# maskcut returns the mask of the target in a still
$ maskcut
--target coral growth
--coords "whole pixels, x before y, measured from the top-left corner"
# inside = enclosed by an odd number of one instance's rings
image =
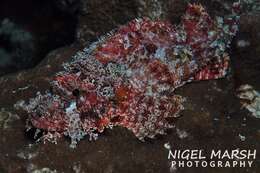
[[[34,127],[45,130],[45,139],[54,139],[63,135],[69,136],[72,141],[72,147],[87,134],[92,139],[96,139],[99,133],[114,126],[122,126],[132,131],[136,137],[143,141],[145,137],[153,138],[156,134],[164,134],[165,130],[174,127],[168,120],[177,116],[183,108],[182,103],[184,99],[180,96],[174,94],[174,90],[188,82],[220,78],[225,76],[228,69],[229,55],[225,52],[238,29],[237,23],[239,18],[236,14],[239,8],[239,4],[234,4],[234,13],[226,18],[218,17],[214,21],[201,5],[189,5],[180,25],[174,26],[166,21],[152,21],[146,18],[134,20],[107,35],[83,51],[78,53],[71,62],[64,64],[64,71],[57,73],[51,83],[52,89],[44,94],[38,93],[36,97],[31,99],[28,104],[24,104],[23,108],[29,113],[29,123]]]
[[[257,91],[251,86],[247,84],[243,85],[241,85],[238,89],[238,93],[237,95],[241,100],[242,107],[247,109],[248,111],[252,113],[252,117],[253,116],[256,118],[260,118],[260,93]]]

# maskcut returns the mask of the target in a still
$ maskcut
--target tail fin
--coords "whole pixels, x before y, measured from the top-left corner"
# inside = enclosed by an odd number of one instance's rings
[[[236,34],[238,30],[238,24],[240,16],[241,7],[239,2],[233,4],[230,14],[222,17],[215,17],[215,20],[213,20],[202,6],[194,4],[189,4],[188,8],[185,14],[182,19],[182,25],[186,33],[186,44],[190,45],[193,51],[194,58],[197,62],[202,70],[197,73],[194,78],[197,80],[215,79],[223,77],[226,75],[228,68],[228,64],[229,58],[226,49],[229,48],[232,39]]]
[[[225,51],[229,46],[233,37],[237,33],[238,29],[238,24],[240,16],[239,16],[241,7],[239,1],[238,3],[234,3],[231,9],[230,15],[225,16],[221,17],[217,17],[213,20],[208,14],[204,8],[200,5],[193,4],[189,4],[185,14],[182,19],[182,25],[186,33],[186,43],[192,47],[195,52],[193,52],[198,59],[203,58],[203,53],[205,57],[205,51],[212,51],[211,56],[215,56],[214,54],[222,56]]]
[[[241,10],[241,3],[239,2],[235,2],[232,6],[230,10],[231,10],[230,15],[228,15],[221,17],[217,16],[214,21],[211,17],[210,17],[206,11],[201,5],[193,4],[189,4],[185,14],[182,19],[183,26],[185,30],[187,33],[188,42],[192,40],[200,40],[205,41],[205,39],[210,39],[209,37],[213,37],[212,41],[213,39],[214,41],[214,35],[221,35],[222,39],[223,39],[229,43],[238,30],[238,26]],[[209,38],[205,38],[207,34]]]

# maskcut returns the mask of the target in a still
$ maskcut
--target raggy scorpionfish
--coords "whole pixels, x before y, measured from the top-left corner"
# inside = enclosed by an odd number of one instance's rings
[[[229,55],[225,52],[238,29],[238,12],[240,7],[239,3],[233,3],[232,15],[226,18],[218,17],[214,20],[210,17],[203,7],[199,5],[189,5],[179,25],[175,26],[165,21],[152,21],[146,18],[133,20],[107,36],[94,43],[87,49],[77,54],[71,62],[64,64],[64,71],[57,73],[51,82],[52,92],[47,92],[43,94],[38,93],[36,97],[31,99],[28,104],[23,106],[29,115],[28,121],[30,125],[45,132],[44,138],[52,141],[64,135],[71,137],[71,146],[75,147],[77,142],[87,135],[90,140],[94,139],[107,128],[115,126],[121,126],[131,130],[138,139],[142,140],[146,137],[153,138],[158,134],[164,134],[167,129],[172,128],[173,124],[167,119],[176,117],[183,108],[182,104],[184,100],[181,96],[174,94],[174,90],[188,82],[221,78],[226,75],[229,63]]]

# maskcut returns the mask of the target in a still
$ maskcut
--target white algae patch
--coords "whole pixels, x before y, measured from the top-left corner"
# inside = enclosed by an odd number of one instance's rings
[[[188,133],[186,132],[187,131],[181,130],[177,128],[176,130],[177,134],[180,139],[184,139],[184,138],[188,137]]]
[[[164,144],[164,148],[166,148],[168,150],[172,149],[171,148],[171,146],[169,142],[168,142]]]
[[[25,160],[30,160],[34,158],[39,154],[37,150],[36,152],[36,146],[31,144],[28,145],[24,147],[19,151],[18,150],[17,157],[18,157]]]
[[[73,167],[72,168],[75,173],[81,173],[81,164],[79,163],[74,163]]]
[[[247,84],[240,86],[238,90],[238,94],[237,95],[241,100],[242,107],[247,109],[255,118],[260,118],[260,93],[257,91],[251,86]]]
[[[54,169],[54,170],[51,169],[47,167],[41,168],[39,168],[35,165],[31,163],[29,165],[28,163],[27,169],[27,173],[58,173],[58,171]]]
[[[12,113],[7,111],[3,108],[0,108],[0,128],[1,128],[5,129],[10,128],[10,124],[14,121],[20,119],[20,117],[16,114],[12,114]]]
[[[237,47],[241,47],[242,48],[250,46],[250,42],[245,40],[238,40],[237,43]]]
[[[246,137],[240,134],[239,133],[239,137],[241,141],[245,141],[246,139]]]
[[[41,168],[43,169],[38,169],[33,171],[32,173],[57,173],[57,171],[56,170],[52,170],[49,168]]]

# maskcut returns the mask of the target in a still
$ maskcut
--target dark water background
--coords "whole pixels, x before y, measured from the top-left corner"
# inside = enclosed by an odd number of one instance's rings
[[[214,149],[256,149],[260,153],[260,121],[250,115],[248,111],[241,109],[241,105],[236,95],[236,89],[242,84],[251,84],[256,90],[260,91],[260,14],[256,11],[250,11],[241,16],[240,30],[233,42],[230,50],[231,62],[231,73],[224,79],[194,83],[186,85],[175,92],[187,98],[185,109],[175,123],[177,127],[165,135],[153,140],[148,140],[144,143],[139,141],[128,130],[121,128],[115,128],[111,130],[106,130],[97,141],[93,142],[82,140],[76,149],[69,149],[69,139],[63,139],[56,145],[49,143],[44,144],[33,141],[31,135],[25,132],[25,127],[27,115],[22,112],[13,109],[13,105],[20,100],[27,100],[35,95],[37,91],[43,91],[49,87],[48,83],[52,75],[61,69],[61,63],[69,60],[73,54],[95,40],[102,35],[134,18],[141,16],[153,17],[154,14],[171,21],[173,23],[178,23],[187,5],[186,1],[178,0],[132,0],[128,1],[120,0],[55,0],[26,0],[22,1],[16,0],[1,0],[0,5],[0,53],[0,168],[0,173],[23,173],[46,169],[54,170],[58,172],[113,173],[166,173],[171,171],[167,157],[168,151],[164,148],[164,144],[169,142],[174,149],[203,149],[207,151]],[[252,168],[188,168],[178,169],[174,172],[187,173],[260,173],[260,158],[258,152]],[[228,12],[221,6],[232,1],[196,1],[202,3],[212,16],[224,14]],[[243,47],[237,45],[242,39],[250,44]],[[182,138],[180,131],[188,133],[188,137]],[[244,142],[240,139],[241,135],[246,137]],[[1,28],[5,29],[1,35]]]

